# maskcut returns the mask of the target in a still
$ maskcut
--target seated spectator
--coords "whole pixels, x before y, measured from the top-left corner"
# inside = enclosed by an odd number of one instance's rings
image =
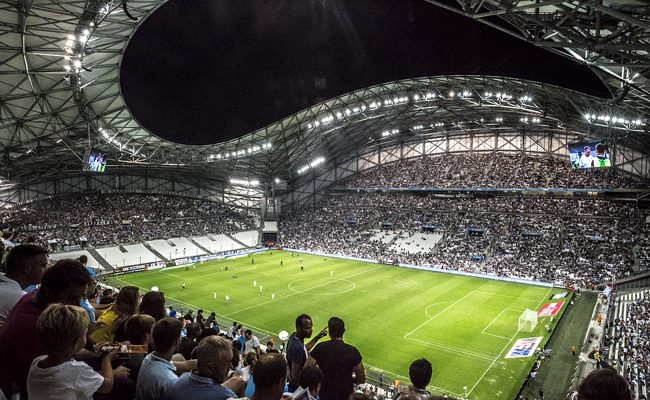
[[[102,295],[99,301],[100,306],[101,305],[112,304],[115,300],[113,289],[109,288],[103,290]]]
[[[46,249],[40,246],[24,245],[18,245],[9,252],[5,261],[5,275],[0,274],[0,331],[9,313],[21,297],[25,294],[24,290],[30,285],[39,284],[49,264]]]
[[[152,316],[144,314],[135,314],[128,319],[125,323],[125,332],[129,344],[138,345],[146,345],[151,347],[153,341],[152,330],[156,321]],[[136,385],[140,368],[145,357],[145,354],[131,354],[124,365],[130,369],[130,378]]]
[[[95,343],[105,342],[122,341],[126,340],[126,336],[123,332],[123,323],[131,316],[136,313],[140,297],[139,292],[139,288],[134,286],[126,286],[120,290],[114,302],[98,319],[90,336]]]
[[[186,336],[182,338],[180,344],[176,350],[176,352],[182,355],[185,360],[191,359],[192,351],[198,344],[197,338],[201,333],[201,328],[199,322],[191,322],[186,327]]]
[[[432,374],[432,364],[427,360],[423,358],[415,361],[410,365],[409,372],[409,376],[411,381],[411,385],[405,386],[401,385],[396,388],[393,398],[395,400],[401,399],[404,396],[410,394],[421,400],[428,400],[432,394],[425,389],[430,382]]]
[[[37,357],[46,353],[39,343],[36,326],[39,317],[49,304],[56,303],[78,306],[86,291],[88,285],[92,280],[90,273],[76,260],[60,260],[56,265],[48,269],[43,276],[40,288],[23,296],[9,314],[0,336],[0,388],[6,397],[10,399],[12,383],[17,383],[21,393],[21,399],[26,400],[28,396],[26,385],[27,377],[33,360]]]
[[[114,370],[111,363],[117,356],[117,348],[103,357],[101,373],[96,373],[87,363],[75,361],[73,357],[83,348],[86,342],[86,335],[89,325],[89,318],[86,311],[79,307],[75,306],[59,304],[51,304],[39,317],[37,325],[37,333],[41,347],[45,350],[45,354],[34,359],[31,366],[27,382],[27,390],[31,400],[50,399],[54,398],[63,399],[90,399],[96,393],[109,393],[113,387],[114,375],[128,377],[128,368],[120,367]]]
[[[224,338],[217,336],[209,336],[202,340],[196,348],[196,353],[198,361],[198,369],[189,373],[184,374],[174,383],[173,388],[170,389],[168,398],[171,400],[185,400],[190,397],[193,400],[225,400],[229,398],[238,396],[232,390],[222,384],[227,380],[232,354],[232,347],[230,342]]]
[[[170,391],[178,378],[175,373],[176,367],[172,364],[171,359],[181,339],[180,334],[183,328],[183,324],[177,319],[166,317],[155,323],[152,333],[154,345],[156,350],[146,356],[141,366],[136,387],[136,400],[152,400],[167,399]]]
[[[630,400],[632,397],[632,393],[626,380],[614,370],[604,368],[591,372],[582,382],[578,388],[578,400]]]
[[[309,396],[310,400],[314,400],[318,398],[320,391],[323,378],[323,373],[319,368],[315,367],[306,367],[300,372],[299,385],[303,388],[309,391]]]
[[[157,321],[167,316],[165,309],[165,302],[164,293],[155,291],[150,291],[143,296],[139,306],[138,307],[138,314],[146,314],[151,316]]]
[[[253,394],[250,398],[252,400],[281,400],[285,386],[285,381],[288,369],[286,360],[282,354],[264,354],[259,359],[255,367],[254,382],[255,380],[255,390]]]

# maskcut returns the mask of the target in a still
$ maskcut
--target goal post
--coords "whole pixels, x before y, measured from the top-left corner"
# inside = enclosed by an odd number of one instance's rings
[[[519,318],[518,327],[519,331],[528,332],[532,332],[537,324],[537,312],[529,309],[526,309]]]

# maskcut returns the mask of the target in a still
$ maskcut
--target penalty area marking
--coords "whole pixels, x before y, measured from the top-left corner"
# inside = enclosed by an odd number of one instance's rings
[[[356,287],[355,283],[349,280],[340,278],[327,278],[337,281],[344,281],[349,283],[353,286],[348,289],[342,291],[326,293],[318,293],[310,292],[310,290],[324,286],[332,283],[331,281],[324,284],[313,287],[306,290],[298,290],[293,288],[292,285],[297,282],[311,279],[313,278],[300,278],[289,283],[288,286],[289,289],[297,293],[315,295],[333,295],[345,293],[351,291]]]
[[[445,301],[447,302],[442,302],[434,303],[428,306],[425,310],[425,315],[429,318],[434,318],[429,315],[428,311],[430,307],[441,304],[448,304],[453,302],[451,301]]]

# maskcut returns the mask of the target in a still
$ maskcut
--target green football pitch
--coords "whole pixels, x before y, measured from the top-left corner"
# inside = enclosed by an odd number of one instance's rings
[[[236,321],[253,330],[263,344],[272,336],[279,345],[277,334],[281,331],[293,332],[295,318],[304,312],[312,317],[315,332],[327,326],[328,319],[333,316],[341,317],[346,323],[345,341],[359,348],[369,375],[377,376],[382,372],[385,381],[396,379],[408,383],[408,367],[412,361],[424,357],[433,364],[433,374],[430,389],[433,393],[473,399],[514,399],[534,361],[534,356],[519,358],[504,358],[517,340],[522,338],[543,337],[540,349],[548,338],[544,325],[553,326],[566,306],[566,302],[551,324],[549,318],[540,319],[533,332],[518,332],[518,318],[527,309],[538,310],[545,304],[555,302],[549,297],[563,290],[384,265],[296,253],[293,257],[287,252],[274,250],[234,259],[214,260],[186,268],[180,267],[117,276],[117,284],[140,286],[142,294],[155,285],[164,293],[168,304],[179,307],[205,310],[204,315],[215,312],[220,325],[227,326]],[[232,299],[226,303],[226,294]]]

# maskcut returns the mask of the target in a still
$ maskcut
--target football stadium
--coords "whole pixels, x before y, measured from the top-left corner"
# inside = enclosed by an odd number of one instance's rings
[[[650,354],[650,5],[641,0],[489,0],[321,1],[279,2],[216,0],[0,1],[0,399],[276,400],[593,399],[647,399]]]

